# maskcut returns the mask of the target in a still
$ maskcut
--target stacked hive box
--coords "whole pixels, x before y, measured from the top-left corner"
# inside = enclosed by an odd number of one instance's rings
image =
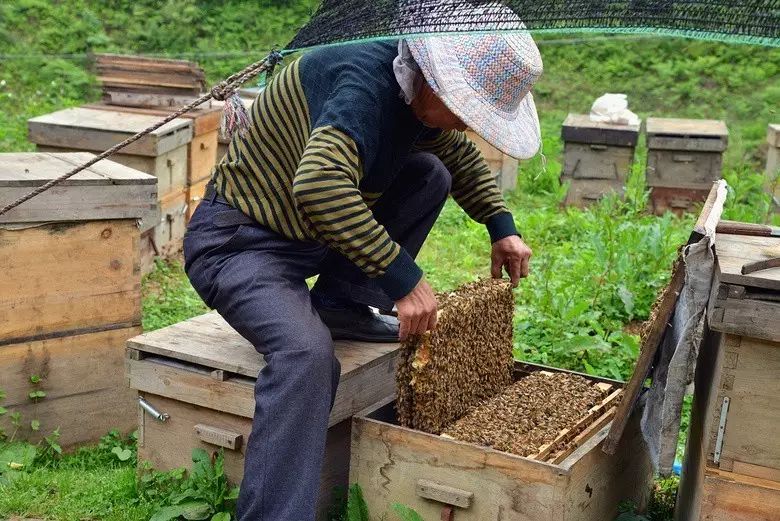
[[[0,284],[0,388],[8,394],[2,406],[22,413],[23,423],[17,436],[33,439],[59,428],[63,447],[95,440],[114,427],[126,432],[132,431],[133,396],[121,377],[126,340],[140,332],[140,284],[138,219],[155,219],[156,210],[156,178],[106,160],[0,216],[0,264],[4,271]],[[8,203],[95,156],[87,153],[59,154],[33,153],[25,154],[0,154],[0,207]],[[30,420],[40,420],[40,432],[30,431]],[[28,392],[43,391],[46,398],[29,399]],[[30,380],[33,376],[41,378],[37,385]],[[0,426],[9,432],[7,423]]]
[[[186,217],[188,221],[203,196],[208,182],[217,159],[219,130],[222,108],[218,106],[211,106],[204,104],[180,117],[192,121],[192,127],[193,137],[188,146],[187,175],[185,188],[187,205]],[[153,115],[162,118],[177,110],[172,108],[148,108],[101,104],[86,105],[86,107],[101,110],[139,114]]]
[[[225,456],[225,472],[230,482],[239,483],[242,478],[245,446],[251,427],[254,410],[254,384],[264,364],[262,356],[216,313],[212,312],[172,326],[131,339],[128,343],[127,378],[132,389],[156,410],[169,416],[161,422],[139,408],[138,417],[138,454],[141,461],[150,461],[158,470],[189,466],[192,448],[199,447],[211,452],[223,448]],[[334,487],[347,485],[352,415],[371,404],[393,395],[395,366],[399,351],[396,344],[336,342],[335,351],[341,363],[341,378],[329,422],[329,432],[320,491],[320,519],[325,519],[330,497]]]
[[[597,201],[606,194],[612,192],[622,195],[626,179],[632,166],[639,133],[639,125],[618,125],[591,121],[588,115],[569,114],[562,127],[562,138],[564,142],[564,164],[561,181],[569,181],[570,185],[565,204],[581,206]]]
[[[151,269],[154,257],[174,254],[180,249],[186,225],[188,169],[188,151],[193,135],[192,119],[175,119],[111,156],[110,160],[152,175],[158,178],[159,221],[142,223],[141,261],[144,274]],[[83,108],[71,108],[30,119],[28,123],[30,141],[36,144],[39,151],[86,151],[101,152],[160,121],[160,116]]]
[[[776,207],[780,207],[780,124],[771,124],[768,126],[767,137],[768,148],[767,155],[766,172],[768,189],[774,199],[774,203]]]
[[[709,308],[709,327],[699,354],[695,378],[695,389],[690,428],[676,515],[678,521],[751,521],[780,519],[780,405],[777,398],[780,390],[780,266],[742,274],[743,266],[780,256],[780,238],[719,234],[716,239],[717,266]]]
[[[646,176],[648,186],[652,188],[651,197],[654,210],[658,215],[668,211],[691,211],[705,200],[713,182],[721,178],[722,155],[728,144],[728,131],[724,122],[713,120],[699,120],[656,118],[648,118],[646,128],[648,154]]]

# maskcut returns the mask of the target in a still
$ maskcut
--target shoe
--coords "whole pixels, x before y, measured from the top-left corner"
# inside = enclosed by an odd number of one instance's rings
[[[390,316],[380,315],[373,312],[367,307],[352,307],[345,309],[333,309],[315,306],[322,320],[329,329],[333,340],[350,340],[367,342],[388,343],[399,342],[399,323],[397,318]]]

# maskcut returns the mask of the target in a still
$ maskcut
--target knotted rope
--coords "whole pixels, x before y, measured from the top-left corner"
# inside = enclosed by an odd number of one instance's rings
[[[57,185],[115,153],[164,125],[186,113],[212,98],[225,103],[222,119],[223,132],[229,136],[236,132],[243,133],[248,125],[249,117],[243,104],[236,91],[245,82],[261,72],[272,73],[275,66],[282,61],[283,55],[278,50],[274,50],[261,60],[250,65],[215,85],[209,92],[149,127],[106,150],[85,163],[46,183],[0,209],[0,216],[25,202]]]

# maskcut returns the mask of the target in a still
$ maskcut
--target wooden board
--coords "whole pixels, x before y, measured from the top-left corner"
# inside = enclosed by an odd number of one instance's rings
[[[708,196],[709,192],[709,188],[702,188],[706,185],[710,185],[712,183],[704,183],[701,188],[697,189],[674,187],[652,186],[650,196],[653,213],[657,215],[662,215],[667,212],[671,212],[680,215],[683,213],[693,213],[704,203]]]
[[[775,521],[780,518],[780,483],[773,481],[743,476],[733,473],[707,470],[704,480],[703,501],[701,509],[701,515],[694,520],[709,521]]]
[[[211,103],[213,102],[206,102],[194,109],[179,117],[192,120],[193,137],[196,137],[219,129],[222,113],[222,108]],[[176,107],[158,107],[154,108],[114,105],[103,103],[83,104],[84,108],[109,111],[151,115],[164,117],[178,110]]]
[[[154,177],[111,161],[104,160],[81,172],[53,188],[0,216],[0,223],[18,223],[112,219],[153,219],[156,212],[156,181]],[[47,153],[0,153],[0,206],[6,205],[49,181],[66,173],[75,167],[93,158],[94,154],[86,153],[52,154]]]
[[[756,288],[763,288],[780,292],[780,268],[767,269],[747,275],[742,275],[741,270],[744,264],[780,256],[780,238],[718,234],[716,241],[716,249],[719,271],[719,278],[722,283],[733,284]]]
[[[777,398],[780,394],[780,342],[765,341],[732,335],[724,335],[724,362],[720,378],[721,383],[715,413],[720,418],[719,404],[726,395],[730,399],[720,461],[720,469],[731,470],[731,462],[739,461],[745,463],[780,470],[780,437],[777,431],[780,420],[780,403]]]
[[[215,380],[210,367],[178,361],[168,357],[150,355],[130,349],[131,356],[127,363],[127,376],[129,386],[140,391],[154,394],[248,418],[253,418],[255,405],[254,390],[256,378],[228,373],[223,373]],[[394,378],[398,351],[374,353],[377,357],[358,366],[355,362],[356,356],[366,356],[363,346],[351,345],[337,341],[335,348],[337,357],[342,363],[341,377],[328,425],[333,426],[379,400],[394,393],[395,389]],[[251,357],[262,360],[261,356],[252,349]]]
[[[638,141],[640,125],[621,125],[609,123],[591,121],[589,115],[583,114],[569,114],[563,124],[561,136],[564,142],[573,142],[589,144],[595,144],[612,145],[620,147],[635,147]]]
[[[126,385],[123,375],[123,346],[127,339],[140,331],[140,327],[132,327],[0,346],[0,381],[7,394],[2,406],[21,412],[23,419],[23,427],[18,434],[19,438],[36,440],[60,427],[62,446],[68,446],[97,440],[112,428],[117,428],[126,433],[132,431],[135,422],[133,393]],[[45,391],[48,395],[36,404],[26,396],[33,388]],[[33,418],[42,422],[39,433],[30,432],[29,423]],[[9,432],[8,416],[0,417],[0,427]],[[38,386],[31,386],[30,375],[39,375],[42,380]]]
[[[700,151],[721,152],[726,149],[728,141],[728,129],[723,121],[715,120],[682,119],[668,118],[648,118],[646,122],[647,144],[649,150]]]
[[[519,164],[518,160],[502,152],[494,147],[473,131],[467,130],[466,135],[478,148],[487,162],[490,169],[496,179],[499,188],[503,191],[510,191],[515,189],[517,184],[517,172]]]
[[[210,178],[217,159],[218,131],[216,130],[194,137],[188,149],[188,172],[187,182],[188,186],[196,184],[206,179]]]
[[[0,229],[0,264],[3,268],[3,276],[0,280],[0,346],[29,339],[66,335],[75,332],[114,328],[121,325],[137,325],[141,322],[139,247],[139,233],[135,220],[119,220],[48,224],[20,229]]]
[[[666,150],[649,150],[647,157],[646,177],[647,185],[653,187],[672,187],[676,189],[694,189],[703,190],[706,194],[713,182],[721,178],[722,170],[722,154],[715,152],[706,152]]]
[[[261,356],[246,339],[230,327],[216,311],[205,314],[174,325],[133,338],[128,341],[128,347],[147,353],[159,355],[186,362],[202,365],[240,375],[256,378],[260,371],[265,365]],[[347,341],[338,341],[335,346],[342,366],[342,374],[346,374],[387,355],[395,356],[399,344],[391,343],[367,343]]]
[[[142,114],[132,114],[82,108],[70,108],[30,119],[28,123],[28,139],[35,144],[66,148],[101,152],[121,142],[135,134],[160,121],[160,117]],[[157,156],[189,143],[193,136],[191,120],[179,118],[166,124],[123,149],[121,153],[148,156]]]
[[[109,159],[99,162],[98,164],[109,161],[126,166],[137,171],[149,174],[156,178],[158,200],[172,193],[178,192],[186,186],[188,171],[188,145],[184,145],[154,157],[119,153],[112,154]],[[59,153],[76,151],[76,149],[43,145],[37,145],[36,149],[41,152],[48,152]]]
[[[144,398],[159,410],[170,414],[170,419],[165,422],[156,421],[140,409],[137,416],[139,433],[138,450],[138,461],[149,461],[157,470],[168,470],[180,467],[191,468],[191,449],[201,448],[210,453],[223,449],[225,475],[231,483],[238,484],[242,481],[246,443],[242,443],[232,450],[203,441],[196,431],[196,426],[205,425],[240,435],[246,441],[251,431],[251,419],[229,414],[151,394],[143,394]],[[327,521],[327,513],[335,486],[345,489],[348,484],[351,432],[349,420],[345,420],[329,428],[325,451],[325,459],[321,476],[317,521]]]

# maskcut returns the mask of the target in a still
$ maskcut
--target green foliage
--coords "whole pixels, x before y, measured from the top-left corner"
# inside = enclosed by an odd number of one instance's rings
[[[222,451],[218,452],[214,458],[213,463],[209,455],[203,449],[194,449],[192,453],[193,466],[187,479],[183,481],[179,490],[172,493],[167,499],[168,504],[157,510],[150,521],[170,521],[182,518],[188,520],[198,520],[211,519],[212,521],[229,520],[235,507],[234,503],[238,496],[238,487],[230,487],[224,472],[224,457]]]
[[[346,515],[345,521],[370,521],[370,519],[367,506],[362,494],[362,490],[358,484],[354,484],[349,487]]]
[[[8,484],[30,468],[36,456],[36,447],[26,442],[11,442],[9,443],[0,443],[0,485]]]
[[[424,521],[422,517],[415,511],[409,507],[401,504],[396,503],[392,505],[392,508],[396,514],[397,514],[401,521]]]
[[[190,284],[180,262],[156,260],[154,270],[145,276],[142,283],[143,291],[142,306],[143,310],[142,319],[144,330],[151,331],[187,319],[205,312],[207,308]]]
[[[675,476],[657,480],[654,487],[648,506],[647,514],[651,521],[672,521],[674,517],[674,511],[679,483],[679,478]]]

